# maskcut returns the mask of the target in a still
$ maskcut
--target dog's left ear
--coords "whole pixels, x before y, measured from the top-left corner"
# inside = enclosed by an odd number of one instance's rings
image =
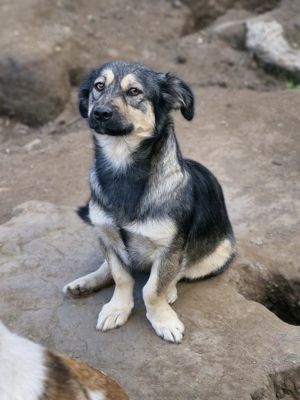
[[[96,78],[98,72],[99,71],[95,69],[90,72],[83,80],[80,85],[79,94],[79,109],[80,113],[83,118],[87,118],[88,116],[89,95],[90,95],[91,86],[93,82]]]
[[[187,84],[183,81],[178,78],[175,74],[171,73],[167,73],[165,74],[159,74],[161,91],[164,100],[168,106],[172,109],[180,109],[182,114],[184,118],[188,120],[192,120],[194,115],[194,96],[191,90]]]

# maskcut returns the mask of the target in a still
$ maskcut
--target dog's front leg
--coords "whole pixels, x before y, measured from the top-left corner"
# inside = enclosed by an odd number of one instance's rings
[[[115,287],[113,295],[109,303],[105,304],[98,316],[97,329],[103,331],[115,328],[124,324],[130,315],[134,304],[133,299],[133,294],[134,280],[129,272],[128,263],[129,265],[127,252],[124,244],[116,227],[112,225],[102,224],[95,227],[107,261],[110,267],[113,278],[115,282]]]
[[[157,334],[167,341],[180,343],[182,339],[184,331],[184,325],[179,319],[176,313],[167,302],[170,302],[169,296],[170,290],[176,289],[176,284],[180,277],[180,253],[173,249],[174,250],[165,250],[161,252],[153,264],[148,282],[143,289],[143,297],[147,312],[147,317]]]

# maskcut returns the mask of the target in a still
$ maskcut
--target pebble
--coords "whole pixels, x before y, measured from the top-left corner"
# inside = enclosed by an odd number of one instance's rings
[[[29,152],[37,149],[41,147],[41,143],[42,143],[40,139],[37,138],[33,140],[25,145],[24,144],[24,149]]]
[[[256,245],[257,246],[262,246],[264,244],[263,240],[262,240],[258,238],[258,239],[251,240],[251,243]]]

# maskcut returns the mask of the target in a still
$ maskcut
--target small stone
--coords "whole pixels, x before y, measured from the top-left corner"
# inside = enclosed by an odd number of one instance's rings
[[[258,239],[255,239],[251,240],[251,243],[256,245],[257,246],[262,246],[264,244],[263,239],[262,241],[259,237]]]
[[[174,8],[178,9],[182,7],[182,2],[179,0],[173,0],[172,4],[173,8]]]
[[[92,23],[95,23],[97,20],[95,16],[93,15],[88,15],[87,18],[88,21]]]
[[[15,133],[18,134],[27,134],[29,129],[29,127],[25,125],[21,124],[17,124],[14,129]]]
[[[187,58],[186,57],[182,55],[178,55],[175,60],[178,64],[185,64],[187,62]]]
[[[35,150],[39,149],[41,147],[41,143],[42,143],[40,139],[37,138],[28,143],[24,146],[24,149],[29,152]]]
[[[202,36],[198,36],[197,40],[197,44],[199,45],[203,44],[204,40]]]

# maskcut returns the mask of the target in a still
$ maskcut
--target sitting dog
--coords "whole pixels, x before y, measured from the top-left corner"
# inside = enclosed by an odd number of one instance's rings
[[[64,287],[64,292],[77,296],[87,294],[115,281],[115,288],[111,301],[103,306],[98,318],[97,329],[103,331],[115,328],[125,324],[134,306],[133,295],[134,280],[131,272],[136,269],[150,271],[150,277],[142,291],[147,313],[147,317],[157,334],[167,341],[179,343],[183,338],[184,326],[171,306],[177,297],[176,283],[183,278],[193,280],[217,274],[225,268],[234,255],[234,236],[227,213],[221,186],[210,171],[197,162],[183,158],[175,136],[173,120],[170,113],[179,108],[184,118],[192,120],[194,113],[194,97],[188,85],[171,73],[157,73],[143,65],[120,62],[112,62],[92,71],[81,84],[79,96],[79,110],[93,131],[95,157],[90,176],[91,197],[87,205],[77,210],[83,220],[93,225],[98,236],[105,260],[97,271],[78,279]]]
[[[101,372],[81,362],[50,351],[39,345],[17,335],[9,331],[0,321],[0,400],[128,400],[128,397],[119,385]]]

